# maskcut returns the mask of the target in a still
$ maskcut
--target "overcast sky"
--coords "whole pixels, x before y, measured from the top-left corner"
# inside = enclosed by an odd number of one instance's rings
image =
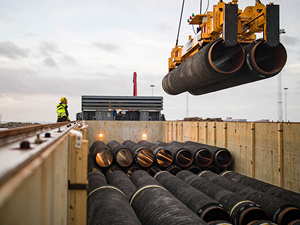
[[[151,84],[155,85],[153,91],[155,96],[164,96],[164,113],[167,120],[182,119],[187,116],[232,118],[253,120],[266,119],[277,120],[278,84],[278,76],[266,80],[200,96],[194,96],[185,93],[174,96],[166,95],[161,86],[161,81],[168,70],[168,59],[175,44],[182,0],[87,0],[83,1],[65,0],[0,0],[0,119],[2,113],[2,121],[45,122],[56,122],[56,106],[63,95],[69,99],[70,118],[74,121],[76,113],[81,111],[81,95],[109,95],[132,96],[133,92],[132,76],[135,71],[138,75],[138,96],[151,96]],[[288,87],[288,120],[295,122],[300,121],[300,76],[300,33],[299,26],[300,16],[299,12],[300,4],[299,0],[276,0],[274,4],[280,4],[281,18],[281,27],[287,32],[280,37],[288,53],[288,61],[282,72],[283,87]],[[199,0],[186,0],[179,44],[184,45],[193,31],[186,21],[191,13],[199,13]],[[239,8],[243,10],[246,6],[255,4],[255,0],[239,0]],[[218,4],[218,0],[210,0],[209,10],[212,10],[212,4]],[[203,8],[207,7],[207,1],[203,0]]]

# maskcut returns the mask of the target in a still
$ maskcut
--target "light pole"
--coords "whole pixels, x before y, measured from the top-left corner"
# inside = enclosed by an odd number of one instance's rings
[[[284,88],[285,92],[285,122],[287,122],[287,92],[288,88]]]
[[[152,89],[152,98],[153,96],[153,87],[154,89],[155,85],[150,85],[150,86]]]

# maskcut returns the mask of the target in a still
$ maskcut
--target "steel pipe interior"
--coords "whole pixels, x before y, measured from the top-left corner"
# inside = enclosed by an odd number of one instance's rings
[[[268,75],[271,75],[279,73],[281,71],[285,64],[287,59],[287,55],[286,51],[284,47],[281,43],[276,47],[269,47],[265,44],[263,40],[257,43],[253,48],[252,52],[251,53],[251,60],[254,66],[260,73]]]
[[[215,42],[212,46],[209,51],[209,56],[208,56],[210,64],[212,65],[214,69],[220,73],[229,74],[233,73],[239,70],[243,64],[245,58],[244,51],[240,44],[238,44],[234,46],[229,47],[225,47],[222,42],[224,41],[221,38],[219,41]]]

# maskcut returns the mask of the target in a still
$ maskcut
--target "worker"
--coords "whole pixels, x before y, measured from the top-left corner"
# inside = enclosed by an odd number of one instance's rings
[[[68,106],[67,105],[67,99],[66,97],[62,97],[60,100],[60,103],[56,106],[57,108],[57,113],[58,117],[57,122],[61,122],[70,121],[69,116],[68,109],[67,111]]]

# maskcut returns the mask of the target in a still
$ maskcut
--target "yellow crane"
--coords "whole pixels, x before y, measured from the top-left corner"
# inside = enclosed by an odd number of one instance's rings
[[[279,5],[272,3],[265,5],[258,0],[256,1],[254,6],[248,6],[243,10],[239,9],[237,0],[226,3],[222,0],[219,0],[218,4],[213,6],[213,10],[203,14],[192,14],[187,21],[189,25],[198,26],[197,32],[193,38],[190,34],[187,45],[178,45],[177,42],[171,53],[169,60],[169,73],[163,78],[162,85],[164,90],[168,93],[174,95],[187,91],[196,95],[204,94],[247,83],[271,77],[279,73],[286,63],[287,55],[285,48],[280,42],[279,38],[280,34],[279,19]],[[256,34],[263,32],[263,38],[256,40]]]

